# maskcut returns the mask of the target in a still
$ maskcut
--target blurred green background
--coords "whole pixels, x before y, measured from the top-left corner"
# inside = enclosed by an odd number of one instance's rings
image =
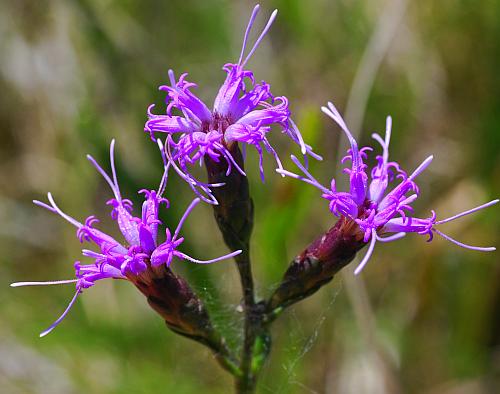
[[[105,183],[84,157],[89,152],[105,164],[110,139],[117,138],[117,164],[122,192],[138,203],[137,188],[155,188],[161,176],[161,163],[155,144],[142,132],[147,105],[164,100],[157,87],[167,81],[167,69],[190,73],[190,80],[200,83],[197,93],[210,104],[225,76],[220,66],[236,61],[253,1],[20,0],[0,2],[0,393],[231,393],[232,379],[220,369],[207,349],[171,333],[130,283],[108,281],[86,291],[63,324],[43,340],[37,335],[60,314],[73,293],[72,286],[12,289],[7,285],[12,281],[61,279],[73,276],[72,262],[82,257],[73,226],[30,203],[51,191],[62,209],[80,219],[94,213],[103,219],[100,227],[117,234],[104,203],[111,195]],[[286,95],[305,138],[324,156],[324,163],[311,165],[312,172],[325,183],[336,173],[340,132],[318,109],[329,99],[335,102],[363,143],[371,145],[370,132],[384,130],[386,114],[394,117],[391,155],[409,171],[431,152],[436,156],[432,166],[418,179],[422,192],[415,211],[425,218],[433,208],[441,218],[500,196],[500,1],[313,0],[265,0],[257,26],[261,27],[274,7],[279,9],[277,21],[249,64],[257,78],[270,82],[274,95]],[[313,297],[292,308],[273,326],[274,348],[259,385],[259,393],[495,393],[500,385],[500,266],[497,252],[486,254],[461,249],[439,238],[428,245],[423,237],[413,234],[396,243],[378,246],[364,273],[353,281],[352,267]],[[314,188],[273,174],[272,159],[266,155],[267,181],[261,185],[256,168],[256,155],[251,151],[247,164],[255,203],[254,266],[259,295],[268,295],[294,256],[335,221]],[[209,267],[175,263],[174,270],[184,274],[208,303],[220,328],[236,343],[242,317],[232,310],[240,302],[240,288],[233,263],[223,262]],[[183,230],[188,239],[183,250],[203,259],[227,252],[213,222],[210,206],[198,206]],[[500,213],[497,206],[442,227],[445,232],[465,242],[486,246],[499,244]],[[173,207],[162,215],[165,223],[175,223],[192,197],[190,190],[173,175],[166,190]],[[282,138],[273,139],[284,161],[294,148]]]

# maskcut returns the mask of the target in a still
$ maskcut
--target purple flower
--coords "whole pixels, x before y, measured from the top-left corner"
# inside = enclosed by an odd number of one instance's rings
[[[465,244],[454,239],[437,229],[438,225],[451,221],[498,203],[498,199],[442,220],[437,220],[435,212],[431,210],[431,216],[425,219],[412,217],[413,209],[411,205],[418,197],[419,190],[415,180],[431,163],[433,156],[427,158],[408,176],[406,172],[401,169],[398,163],[389,161],[389,147],[392,123],[391,117],[387,117],[385,139],[376,133],[371,136],[382,146],[382,155],[376,156],[377,163],[369,173],[363,160],[367,159],[367,152],[373,149],[368,147],[359,149],[356,141],[353,137],[340,114],[332,103],[328,103],[328,107],[322,107],[322,111],[336,122],[346,135],[350,143],[350,148],[347,156],[342,159],[342,164],[346,161],[351,161],[351,167],[344,169],[344,173],[349,174],[350,184],[349,192],[337,191],[334,178],[329,189],[318,182],[300,162],[296,157],[292,156],[294,162],[302,172],[304,176],[281,169],[276,170],[281,174],[301,180],[314,186],[322,192],[322,197],[328,201],[331,213],[338,217],[344,217],[357,223],[362,233],[363,241],[369,244],[368,251],[356,269],[355,274],[361,272],[371,256],[377,241],[384,242],[392,241],[400,238],[411,232],[429,236],[428,242],[432,240],[435,233],[449,241],[467,249],[482,251],[494,251],[495,247],[478,247]]]
[[[144,127],[154,140],[156,132],[166,133],[166,153],[176,171],[204,201],[214,204],[218,203],[211,193],[209,188],[222,185],[208,184],[195,179],[188,167],[207,159],[217,162],[223,160],[227,162],[227,175],[234,170],[245,176],[244,170],[236,163],[229,150],[232,144],[240,143],[253,146],[258,152],[261,178],[264,179],[263,162],[264,149],[273,156],[279,169],[283,168],[276,152],[269,142],[267,136],[273,124],[279,126],[284,133],[301,147],[302,154],[308,154],[317,159],[322,159],[312,152],[311,147],[305,144],[297,127],[290,118],[290,113],[286,96],[274,97],[270,91],[270,85],[265,82],[256,83],[253,73],[244,67],[268,31],[276,16],[277,10],[272,13],[267,24],[246,56],[245,51],[248,38],[259,9],[257,4],[252,13],[244,37],[241,53],[237,63],[224,64],[223,70],[227,73],[226,79],[220,89],[211,110],[190,91],[197,85],[186,80],[186,72],[176,79],[173,71],[169,69],[170,84],[159,88],[167,93],[166,104],[166,115],[157,115],[152,113],[153,105],[148,108],[148,120]]]
[[[46,285],[76,283],[76,292],[63,314],[48,328],[39,335],[44,336],[54,329],[65,317],[75,302],[78,296],[83,290],[93,286],[98,280],[110,278],[130,280],[157,266],[164,264],[169,267],[174,257],[196,263],[210,263],[226,259],[240,254],[241,250],[210,260],[197,260],[178,250],[184,239],[179,236],[182,225],[196,205],[200,202],[200,198],[195,198],[188,207],[179,222],[172,237],[170,229],[166,228],[166,240],[160,244],[158,240],[158,226],[161,222],[158,217],[160,205],[170,206],[168,200],[162,196],[166,188],[168,171],[170,165],[164,156],[164,172],[158,190],[139,190],[145,197],[142,207],[142,213],[140,217],[133,216],[133,203],[127,199],[123,199],[118,184],[114,160],[114,139],[110,146],[111,177],[90,155],[86,156],[110,186],[115,197],[106,203],[112,207],[111,216],[117,223],[124,240],[120,241],[94,227],[99,220],[92,215],[82,223],[62,211],[55,202],[52,195],[48,193],[49,204],[34,199],[35,204],[61,216],[77,228],[77,236],[80,242],[94,243],[98,250],[82,249],[83,256],[93,259],[93,263],[83,266],[78,260],[74,265],[76,278],[68,280],[43,282],[18,282],[10,285],[14,287],[30,285]]]

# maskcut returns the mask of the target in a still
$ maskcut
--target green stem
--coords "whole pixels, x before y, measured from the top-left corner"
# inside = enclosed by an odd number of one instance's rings
[[[211,349],[219,365],[233,375],[233,376],[238,377],[242,375],[242,372],[237,359],[232,352],[228,347],[224,338],[220,334],[214,331],[208,341],[201,340],[199,342],[205,345]]]
[[[244,252],[236,259],[242,285],[245,320],[244,321],[244,340],[241,355],[241,361],[240,366],[241,374],[236,380],[236,389],[238,394],[247,394],[254,393],[256,388],[259,373],[270,352],[271,343],[265,320],[266,314],[266,302],[256,302],[253,285],[250,260],[248,252]]]
[[[253,280],[249,251],[245,250],[241,255],[237,256],[236,261],[240,277],[243,292],[244,314],[245,318],[244,323],[244,340],[242,350],[240,367],[242,374],[237,380],[236,384],[238,393],[252,393],[255,391],[256,379],[252,371],[252,365],[253,351],[256,335],[256,327],[260,319],[258,315],[254,313],[255,309],[255,300]]]

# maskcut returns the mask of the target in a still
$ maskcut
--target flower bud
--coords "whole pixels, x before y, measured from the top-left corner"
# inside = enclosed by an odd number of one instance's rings
[[[150,306],[163,318],[170,329],[182,335],[193,338],[208,339],[213,331],[208,314],[201,300],[193,291],[185,280],[181,277],[176,275],[165,265],[161,265],[156,267],[151,266],[139,275],[128,275],[128,279],[145,295]]]
[[[314,241],[301,253],[295,258],[287,270],[280,284],[269,300],[267,307],[270,320],[286,307],[309,296],[331,280],[336,273],[354,259],[357,252],[366,244],[363,240],[363,233],[355,222],[342,216],[333,227],[320,237]]]

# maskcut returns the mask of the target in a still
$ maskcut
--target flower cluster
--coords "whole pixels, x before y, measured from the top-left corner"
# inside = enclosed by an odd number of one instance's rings
[[[139,190],[145,197],[142,207],[142,213],[140,217],[133,216],[133,205],[131,201],[122,197],[118,184],[114,160],[114,139],[110,146],[111,176],[100,166],[92,156],[87,156],[89,160],[109,185],[113,193],[114,197],[106,203],[112,207],[111,216],[117,223],[124,240],[121,242],[94,227],[98,220],[95,216],[90,216],[82,223],[63,212],[55,202],[52,195],[48,193],[49,204],[35,200],[35,204],[61,216],[77,228],[77,236],[81,243],[88,242],[93,244],[97,247],[97,251],[86,249],[81,250],[83,255],[94,260],[92,264],[81,264],[80,260],[74,264],[75,270],[75,279],[45,282],[22,282],[12,283],[12,287],[31,285],[46,285],[76,283],[76,291],[69,305],[60,317],[48,328],[39,335],[44,336],[54,329],[65,317],[83,290],[93,286],[97,281],[110,278],[131,280],[134,276],[138,276],[155,267],[163,265],[170,266],[174,257],[196,263],[211,263],[230,258],[239,254],[241,249],[211,260],[198,260],[178,250],[184,240],[180,233],[183,224],[196,205],[200,202],[200,198],[195,198],[185,211],[173,233],[167,227],[165,241],[161,243],[158,241],[159,209],[162,204],[168,208],[170,202],[162,196],[166,188],[169,165],[164,157],[164,172],[158,190]],[[163,153],[163,146],[159,148]]]
[[[498,203],[498,199],[442,220],[437,220],[436,213],[431,210],[431,217],[422,219],[412,216],[413,210],[411,204],[419,197],[419,189],[414,180],[432,163],[433,155],[427,158],[408,176],[398,163],[389,161],[389,145],[391,136],[392,120],[388,116],[386,124],[385,139],[376,133],[371,136],[382,146],[382,155],[376,157],[377,163],[369,173],[367,166],[364,162],[367,157],[367,152],[372,151],[370,147],[359,148],[357,143],[339,112],[332,103],[328,103],[328,107],[322,107],[322,111],[336,122],[348,138],[350,145],[347,156],[342,159],[342,163],[348,161],[352,162],[350,168],[345,168],[343,172],[349,175],[350,183],[349,192],[337,191],[335,179],[331,180],[330,189],[321,185],[300,162],[296,157],[292,156],[294,162],[304,175],[299,175],[283,169],[276,170],[281,174],[301,180],[316,187],[323,193],[321,197],[328,201],[331,213],[338,217],[344,217],[353,221],[358,225],[363,235],[363,241],[369,244],[367,253],[355,270],[356,275],[360,272],[366,264],[371,256],[376,242],[389,242],[400,238],[411,232],[429,236],[428,241],[432,241],[434,232],[449,241],[465,248],[480,251],[494,251],[495,247],[480,247],[468,245],[458,241],[438,230],[436,226],[448,222]],[[396,180],[400,180],[398,184],[392,187]]]
[[[269,84],[264,81],[256,83],[253,72],[245,69],[247,63],[270,28],[277,14],[277,9],[272,14],[263,30],[250,50],[245,56],[247,41],[259,9],[258,4],[253,11],[246,29],[238,62],[225,64],[223,68],[227,76],[216,97],[211,111],[191,90],[197,85],[186,80],[186,72],[176,79],[173,71],[169,70],[170,85],[162,86],[158,89],[166,92],[166,116],[152,113],[153,105],[148,108],[148,120],[145,125],[145,129],[154,140],[157,132],[166,133],[166,148],[168,157],[174,169],[205,202],[217,204],[209,188],[222,185],[208,184],[196,179],[191,173],[188,167],[204,160],[212,160],[216,162],[224,159],[227,163],[227,176],[234,169],[245,177],[245,172],[232,156],[230,150],[231,144],[240,143],[245,147],[250,144],[258,151],[261,178],[264,179],[263,160],[264,149],[273,156],[279,169],[283,168],[277,153],[269,142],[267,136],[273,124],[281,128],[282,132],[299,145],[303,155],[308,154],[317,159],[322,159],[312,151],[311,147],[305,144],[299,131],[291,119],[287,98],[283,96],[276,97],[272,95]]]
[[[152,113],[153,105],[149,107],[145,129],[154,140],[157,133],[166,133],[165,143],[157,139],[163,161],[164,172],[157,190],[139,190],[144,195],[141,216],[134,216],[132,202],[122,197],[118,183],[114,159],[114,139],[110,146],[111,174],[107,173],[92,156],[87,157],[111,188],[113,196],[107,203],[123,237],[120,241],[96,228],[97,218],[90,216],[83,223],[64,213],[48,192],[48,203],[35,200],[35,204],[61,216],[76,228],[79,241],[94,244],[96,250],[82,249],[82,255],[93,260],[90,264],[75,263],[75,278],[61,281],[12,283],[13,286],[66,284],[75,283],[76,292],[62,315],[40,335],[45,336],[63,320],[83,290],[93,286],[99,280],[111,278],[131,281],[145,294],[154,309],[166,315],[175,309],[175,317],[166,316],[167,325],[178,332],[211,342],[206,334],[181,320],[186,316],[186,308],[171,308],[168,301],[175,301],[183,306],[191,304],[191,322],[201,319],[208,322],[208,314],[200,306],[202,301],[190,302],[194,295],[187,283],[168,270],[174,258],[195,263],[211,263],[237,256],[243,251],[237,250],[212,260],[198,260],[179,250],[184,240],[180,235],[181,228],[191,212],[201,200],[214,205],[218,203],[211,188],[222,186],[227,177],[235,170],[237,181],[246,181],[242,157],[237,144],[241,144],[243,155],[247,146],[254,146],[259,156],[260,176],[264,179],[263,160],[264,149],[275,159],[278,174],[295,178],[312,185],[322,192],[322,197],[329,202],[329,210],[353,231],[351,239],[336,228],[318,242],[311,244],[328,256],[341,257],[342,262],[327,269],[316,269],[323,261],[317,258],[306,260],[307,254],[287,271],[284,281],[269,303],[275,309],[310,295],[330,279],[341,268],[350,261],[361,247],[368,245],[368,251],[354,273],[359,273],[372,255],[376,242],[389,242],[400,238],[411,232],[429,236],[429,242],[436,234],[464,248],[490,252],[494,247],[476,247],[459,242],[436,228],[440,225],[495,204],[500,200],[495,200],[445,219],[438,220],[433,210],[429,218],[412,217],[412,204],[420,195],[415,179],[431,164],[432,156],[428,157],[409,176],[397,162],[388,161],[392,122],[388,116],[384,138],[377,134],[372,137],[382,146],[382,155],[376,156],[376,165],[369,171],[365,161],[371,148],[360,148],[337,109],[331,103],[321,109],[340,126],[350,142],[350,149],[341,162],[351,161],[350,167],[343,170],[350,178],[349,192],[337,191],[334,178],[329,188],[321,185],[295,156],[291,158],[303,174],[299,175],[284,169],[277,153],[268,140],[272,126],[278,126],[284,134],[299,146],[306,162],[308,156],[321,160],[303,140],[291,117],[287,97],[272,95],[269,84],[264,81],[257,83],[252,72],[244,68],[275,20],[277,11],[273,12],[263,30],[249,51],[245,51],[248,39],[259,9],[258,4],[253,11],[246,29],[238,62],[226,64],[223,68],[227,75],[210,110],[191,90],[197,85],[186,80],[187,74],[183,74],[177,79],[172,70],[168,71],[171,85],[159,87],[166,92],[166,115]],[[230,249],[245,249],[253,224],[253,205],[248,193],[248,184],[227,182],[231,204],[214,206],[219,226]],[[160,241],[158,235],[160,206],[169,207],[169,201],[164,196],[170,167],[189,185],[197,196],[186,209],[175,230],[165,229],[165,239]],[[192,165],[220,163],[222,177],[210,178],[207,183],[196,179],[191,172]],[[163,299],[155,300],[144,288],[156,279],[156,286],[151,293],[163,294]],[[184,296],[175,298],[177,294],[161,284],[175,281]],[[158,268],[164,269],[163,282],[157,279]],[[331,248],[345,248],[346,244],[349,253],[342,253]]]

